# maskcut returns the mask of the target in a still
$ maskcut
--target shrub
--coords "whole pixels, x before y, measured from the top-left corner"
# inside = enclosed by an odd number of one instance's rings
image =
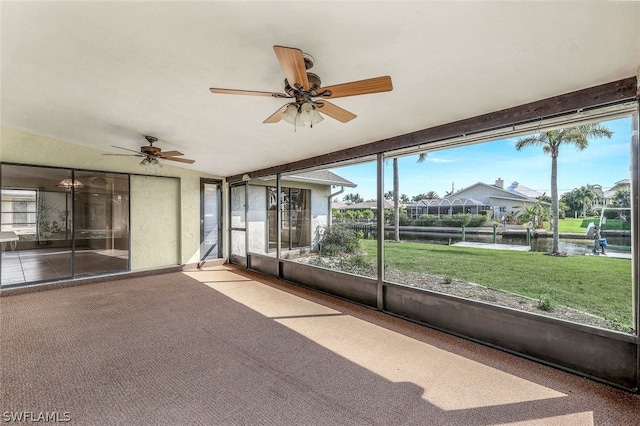
[[[544,295],[539,298],[538,305],[537,304],[538,309],[548,312],[552,310],[553,308],[551,300],[549,295]]]
[[[416,220],[415,224],[418,226],[434,226],[438,223],[439,219],[436,215],[422,214]]]
[[[412,221],[407,213],[404,209],[400,209],[399,220],[399,225],[403,226],[407,226],[411,225]],[[395,216],[393,211],[392,209],[388,215],[388,222],[392,224],[393,224],[395,220]],[[387,215],[384,216],[387,217]]]
[[[483,226],[487,220],[487,216],[484,214],[474,214],[469,217],[469,220],[467,225],[466,226],[472,227],[476,227]]]
[[[370,270],[374,267],[372,261],[365,256],[366,255],[357,254],[356,255],[348,256],[342,258],[340,262],[340,268],[347,272],[351,272],[361,270]]]
[[[358,252],[360,248],[360,244],[359,240],[361,237],[355,230],[336,224],[326,228],[319,242],[320,253],[323,255],[332,256],[343,254],[352,254]]]
[[[467,226],[471,215],[467,214],[456,214],[454,215],[446,215],[441,217],[442,226],[453,227],[458,227]]]

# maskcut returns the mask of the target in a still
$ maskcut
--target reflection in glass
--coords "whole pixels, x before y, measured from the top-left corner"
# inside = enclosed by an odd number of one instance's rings
[[[82,186],[74,185],[75,263],[75,275],[79,276],[126,270],[129,264],[129,181],[128,176],[95,172],[76,172],[74,176],[76,182],[82,182]]]
[[[242,265],[246,263],[246,220],[245,203],[246,188],[244,182],[243,184],[230,187],[230,203],[231,207],[230,224],[231,233],[230,234],[230,260],[234,263]]]
[[[377,271],[377,248],[366,248],[364,244],[365,238],[371,238],[376,229],[377,206],[375,185],[377,173],[375,159],[356,164],[343,166],[337,165],[329,169],[299,171],[283,177],[280,196],[282,208],[282,216],[280,226],[282,238],[282,249],[289,250],[282,255],[285,259],[302,262],[308,265],[374,278]],[[275,227],[275,201],[277,197],[275,188],[269,188],[269,235],[270,249],[275,247],[275,237],[272,231]]]
[[[64,169],[9,165],[2,165],[2,205],[1,209],[2,243],[2,259],[1,282],[3,286],[66,279],[78,276],[129,270],[129,175],[94,172],[76,172]]]
[[[201,187],[202,204],[201,207],[201,237],[200,254],[201,260],[214,259],[220,257],[220,244],[219,240],[220,228],[220,185],[217,183],[202,182]]]
[[[307,189],[289,188],[282,188],[280,195],[281,203],[281,221],[280,225],[281,235],[281,248],[284,250],[290,250],[298,248],[311,246],[311,190]],[[268,187],[268,201],[267,209],[268,213],[269,249],[274,252],[277,244],[277,213],[276,209],[277,191],[275,187]]]
[[[72,171],[61,169],[7,165],[2,165],[2,182],[0,215],[2,247],[1,285],[17,285],[26,283],[57,280],[72,277],[72,221],[71,200],[69,191],[56,185],[61,181],[70,177]]]

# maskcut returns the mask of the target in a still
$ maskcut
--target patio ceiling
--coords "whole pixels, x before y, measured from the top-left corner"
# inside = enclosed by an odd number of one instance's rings
[[[147,134],[158,137],[161,149],[180,151],[197,162],[178,166],[223,176],[238,174],[291,162],[634,76],[640,63],[640,2],[363,2],[359,1],[231,2],[1,2],[2,45],[1,125],[115,152],[111,145],[138,150]],[[284,75],[273,52],[272,45],[296,46],[316,58],[313,70],[326,86],[390,74],[394,88],[392,92],[336,99],[333,103],[359,116],[345,125],[328,117],[314,128],[295,128],[284,122],[266,125],[261,123],[285,103],[283,99],[210,94],[209,87],[282,92]],[[123,161],[138,161],[123,156]]]

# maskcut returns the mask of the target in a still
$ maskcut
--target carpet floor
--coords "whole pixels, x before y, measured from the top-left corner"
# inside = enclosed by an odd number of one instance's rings
[[[104,425],[487,425],[505,424],[558,425],[640,425],[640,396],[626,392],[334,298],[226,265],[206,269],[109,281],[0,298],[0,422],[49,417],[75,424]]]

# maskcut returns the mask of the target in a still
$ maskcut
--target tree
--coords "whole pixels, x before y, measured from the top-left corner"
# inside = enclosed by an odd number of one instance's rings
[[[438,194],[434,191],[429,191],[426,195],[426,199],[437,199],[439,198]]]
[[[582,206],[582,217],[587,217],[588,210],[588,206],[599,199],[603,199],[604,197],[603,193],[600,187],[596,185],[587,184],[586,186],[582,186],[579,190],[579,198],[581,202]]]
[[[517,219],[522,223],[531,222],[533,229],[539,229],[544,227],[544,221],[550,219],[550,209],[542,202],[538,199],[533,205],[528,205],[525,203],[520,210],[516,214]]]
[[[425,193],[421,193],[416,195],[411,198],[412,201],[417,202],[424,199],[427,199],[427,194]]]
[[[388,191],[384,193],[384,198],[385,200],[389,200],[393,199],[393,191]]]
[[[400,202],[404,204],[407,204],[411,202],[411,201],[407,194],[401,194],[400,197]]]
[[[610,207],[617,208],[631,208],[631,195],[629,190],[625,189],[620,189],[616,191],[609,204]],[[630,209],[629,211],[621,210],[613,210],[605,211],[605,215],[608,219],[619,218],[623,219],[623,222],[627,220]]]
[[[353,194],[349,193],[351,194],[346,194],[343,198],[344,203],[345,202],[358,203],[364,202],[364,199],[359,195],[361,194]]]
[[[611,201],[611,207],[623,208],[630,207],[631,205],[630,190],[617,190],[613,197]]]
[[[519,151],[526,147],[533,146],[542,146],[544,152],[551,156],[551,210],[553,237],[552,246],[550,250],[552,254],[558,254],[559,240],[559,204],[557,174],[557,160],[561,145],[573,145],[579,151],[586,149],[590,138],[611,137],[613,132],[599,124],[589,124],[568,128],[552,130],[523,138],[518,140],[515,148]]]
[[[399,235],[400,219],[399,194],[399,182],[398,163],[398,159],[396,156],[393,160],[393,191],[394,213],[394,233],[395,241],[398,242],[400,241]],[[420,153],[416,162],[421,163],[425,161],[428,153]]]
[[[365,219],[370,220],[374,219],[375,216],[372,210],[368,209],[367,209],[362,212],[362,218]]]
[[[570,191],[563,194],[559,202],[565,205],[567,213],[571,211],[570,215],[572,218],[581,207],[579,189],[575,188]]]
[[[587,217],[588,213],[588,206],[593,202],[604,197],[602,190],[599,186],[587,184],[566,193],[561,197],[560,202],[564,202],[565,207],[576,212],[581,209],[582,211],[581,217]]]

